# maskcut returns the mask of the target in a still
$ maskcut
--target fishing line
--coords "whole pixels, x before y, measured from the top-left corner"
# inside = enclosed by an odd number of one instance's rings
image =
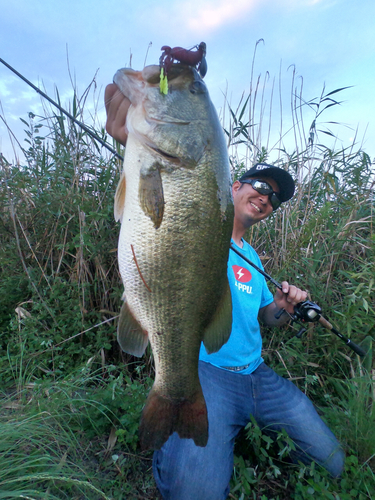
[[[354,351],[360,356],[365,356],[366,352],[359,346],[343,335],[332,326],[320,313],[320,309],[318,305],[309,301],[306,301],[295,306],[295,315],[290,315],[293,321],[319,321],[323,326],[331,331],[342,340]],[[3,64],[38,93],[80,127],[95,140],[97,141],[119,159],[124,160],[123,156],[121,155],[81,122],[74,117],[46,94],[33,84],[26,78],[0,57],[0,62]],[[244,260],[254,268],[276,287],[282,291],[282,286],[268,274],[257,266],[235,248],[231,244],[230,248]],[[312,310],[314,313],[313,318],[309,315]],[[296,335],[300,336],[301,332]]]
[[[114,155],[118,158],[123,161],[125,159],[117,151],[110,146],[96,134],[82,123],[74,117],[46,94],[37,87],[21,74],[6,62],[0,58],[0,62],[3,64],[37,92],[39,94],[47,100],[79,126],[94,139],[99,142],[102,146],[106,148]]]

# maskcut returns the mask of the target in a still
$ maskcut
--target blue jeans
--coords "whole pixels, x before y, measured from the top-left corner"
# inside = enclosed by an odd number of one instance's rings
[[[342,472],[344,461],[344,453],[335,437],[319,416],[310,400],[291,382],[279,376],[270,368],[263,363],[251,374],[245,375],[217,368],[207,363],[199,361],[199,375],[208,410],[209,428],[209,439],[206,447],[197,447],[192,439],[180,439],[176,433],[172,434],[161,450],[155,451],[153,462],[154,476],[158,487],[165,500],[225,500],[229,493],[229,484],[233,469],[233,454],[235,438],[241,429],[248,424],[251,414],[265,433],[284,429],[296,444],[296,452],[293,459],[308,464],[313,460],[325,467],[335,478]]]

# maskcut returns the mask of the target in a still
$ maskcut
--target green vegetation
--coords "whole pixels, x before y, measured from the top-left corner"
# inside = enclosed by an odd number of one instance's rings
[[[47,111],[42,118],[30,113],[24,121],[27,145],[25,149],[26,162],[16,165],[1,156],[0,219],[0,388],[0,498],[61,499],[159,499],[152,476],[151,453],[140,452],[137,435],[139,416],[153,377],[151,352],[140,360],[121,353],[116,342],[116,319],[121,303],[122,285],[115,261],[119,226],[113,219],[113,199],[121,165],[94,144],[88,135],[62,116]],[[319,137],[332,138],[335,134],[320,122],[322,113],[332,113],[341,88],[306,103],[292,85],[293,150],[283,145],[284,133],[275,149],[259,133],[265,129],[265,100],[258,81],[236,111],[230,110],[229,123],[225,123],[234,177],[257,160],[276,161],[299,181],[295,199],[273,215],[272,220],[253,228],[247,237],[262,257],[266,270],[279,281],[285,278],[308,290],[335,328],[364,347],[369,354],[362,361],[336,337],[312,322],[301,340],[295,337],[292,328],[264,332],[264,358],[278,373],[293,380],[312,400],[345,447],[347,458],[343,477],[333,481],[317,466],[308,467],[290,464],[287,456],[293,444],[282,434],[271,440],[252,422],[238,439],[230,499],[375,499],[375,364],[371,350],[375,331],[374,290],[375,268],[375,236],[373,228],[374,194],[374,164],[361,148],[327,147]],[[73,114],[82,120],[85,99],[73,98]],[[302,117],[312,112],[311,125],[305,127]],[[261,99],[259,115],[254,106]],[[104,138],[106,132],[95,130]]]

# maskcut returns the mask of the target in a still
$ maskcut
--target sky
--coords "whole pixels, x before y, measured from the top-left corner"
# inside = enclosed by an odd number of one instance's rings
[[[258,124],[263,108],[262,140],[271,151],[281,133],[286,133],[292,123],[290,102],[293,89],[299,93],[303,84],[302,96],[306,102],[339,88],[350,87],[343,91],[332,95],[341,105],[329,107],[319,118],[319,128],[336,134],[335,147],[349,147],[354,141],[373,158],[375,154],[375,27],[375,2],[371,0],[219,0],[108,0],[104,1],[90,0],[1,0],[0,57],[54,99],[58,88],[62,105],[68,107],[73,93],[73,83],[81,95],[95,77],[92,93],[85,103],[89,116],[95,116],[95,124],[102,127],[105,123],[104,90],[118,68],[130,66],[141,70],[145,64],[158,64],[162,45],[190,47],[206,41],[208,70],[205,81],[220,116],[228,116],[224,95],[232,108],[236,109],[242,95],[248,95],[251,82],[259,115],[253,119]],[[0,62],[0,114],[21,144],[26,146],[23,119],[27,120],[30,111],[39,115],[43,114],[42,98]],[[22,157],[18,146],[12,147],[4,121],[0,119],[0,150],[10,162]],[[305,105],[303,112],[306,131],[314,118],[314,111]],[[286,148],[294,149],[286,134],[283,140]],[[322,138],[328,146],[333,139],[325,133]],[[258,76],[260,84],[258,92],[254,93]]]

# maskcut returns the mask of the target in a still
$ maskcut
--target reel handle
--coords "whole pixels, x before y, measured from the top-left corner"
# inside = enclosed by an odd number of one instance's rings
[[[286,312],[284,308],[281,309],[274,315],[275,319],[280,319],[281,316]]]

